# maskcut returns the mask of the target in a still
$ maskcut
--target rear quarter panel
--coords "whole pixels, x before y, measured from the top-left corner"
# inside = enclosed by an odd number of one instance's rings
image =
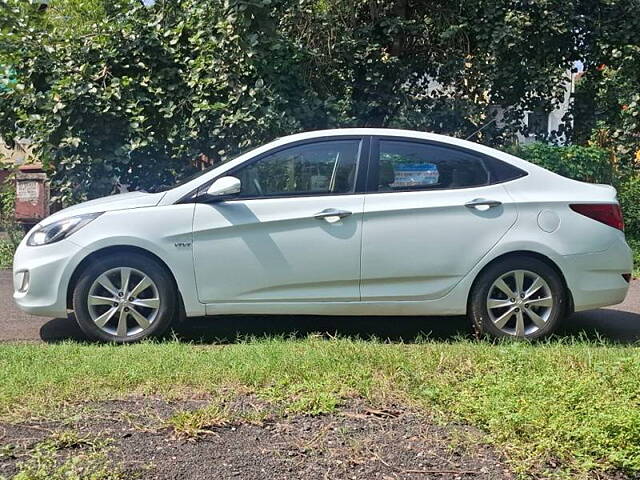
[[[529,241],[543,245],[560,256],[601,252],[606,250],[614,243],[624,239],[624,234],[620,231],[575,212],[568,206],[572,203],[616,203],[615,191],[612,187],[582,183],[543,170],[532,172],[527,176],[504,185],[518,207],[518,220],[503,242],[515,242],[520,243]]]

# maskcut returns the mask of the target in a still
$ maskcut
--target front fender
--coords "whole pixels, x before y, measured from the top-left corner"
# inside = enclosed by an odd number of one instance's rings
[[[70,262],[74,271],[85,258],[104,250],[131,247],[148,252],[162,261],[171,272],[182,295],[187,316],[199,316],[205,313],[204,305],[197,301],[197,289],[194,271],[192,245],[192,221],[194,204],[182,204],[159,207],[141,208],[133,210],[107,212],[78,232],[72,240],[82,246],[82,260]]]

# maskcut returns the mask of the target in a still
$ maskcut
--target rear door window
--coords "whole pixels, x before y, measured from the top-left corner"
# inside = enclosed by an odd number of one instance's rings
[[[479,155],[460,149],[432,144],[400,140],[382,140],[378,144],[378,155],[374,160],[370,180],[370,191],[385,192],[442,189],[455,189],[477,187],[505,181],[527,174],[521,170],[496,159]]]

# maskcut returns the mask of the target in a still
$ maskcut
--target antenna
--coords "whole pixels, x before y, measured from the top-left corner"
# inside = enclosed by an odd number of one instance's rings
[[[493,123],[497,121],[496,117],[495,119],[494,117],[492,120],[487,123],[477,130],[472,133],[472,134],[465,138],[465,140],[469,140]]]

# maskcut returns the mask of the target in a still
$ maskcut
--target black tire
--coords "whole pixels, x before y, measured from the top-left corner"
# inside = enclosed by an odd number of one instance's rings
[[[567,292],[562,279],[556,270],[543,261],[533,257],[521,256],[514,256],[498,261],[482,271],[473,284],[469,298],[468,315],[478,337],[489,336],[495,338],[524,338],[530,340],[540,339],[548,336],[554,331],[567,312]],[[493,320],[489,312],[489,290],[492,289],[492,298],[499,292],[497,286],[493,287],[495,282],[505,275],[515,281],[515,275],[510,277],[510,272],[525,271],[537,275],[546,282],[545,291],[549,290],[552,300],[552,305],[547,312],[546,307],[531,306],[537,300],[530,300],[532,304],[527,304],[525,299],[517,300],[518,304],[505,307],[492,307]],[[494,321],[505,317],[510,310],[518,308],[524,318],[525,326],[529,320],[530,329],[525,329],[524,334],[516,334],[517,313],[512,315],[502,329],[498,327]],[[541,308],[547,320],[540,326],[535,324],[529,314],[531,310],[540,318]],[[535,277],[527,275],[523,290],[527,290],[526,284],[527,280],[533,283]],[[531,296],[542,301],[549,297],[537,292],[538,297]],[[504,302],[510,302],[514,300],[504,293]],[[508,286],[515,287],[514,283]]]
[[[84,270],[80,276],[73,292],[73,306],[76,320],[80,328],[89,339],[105,342],[122,343],[132,343],[147,338],[161,336],[167,331],[178,314],[177,292],[173,281],[166,269],[156,261],[144,255],[135,253],[127,253],[120,255],[111,255],[97,260]],[[111,322],[119,320],[115,318],[101,329],[92,318],[88,301],[90,290],[98,278],[105,273],[120,268],[127,268],[134,269],[131,279],[135,280],[134,275],[145,274],[153,283],[153,298],[157,292],[159,300],[157,308],[149,309],[136,307],[136,314],[147,311],[153,313],[153,319],[148,326],[139,332],[134,331],[141,325],[136,326],[136,320],[132,315],[126,314],[125,323],[132,325],[131,329],[132,333],[124,336],[118,335],[117,331],[109,332],[104,329],[111,329]],[[105,311],[112,307],[106,306],[99,306]],[[115,279],[113,286],[120,287]],[[121,310],[117,310],[115,314],[116,318]]]

